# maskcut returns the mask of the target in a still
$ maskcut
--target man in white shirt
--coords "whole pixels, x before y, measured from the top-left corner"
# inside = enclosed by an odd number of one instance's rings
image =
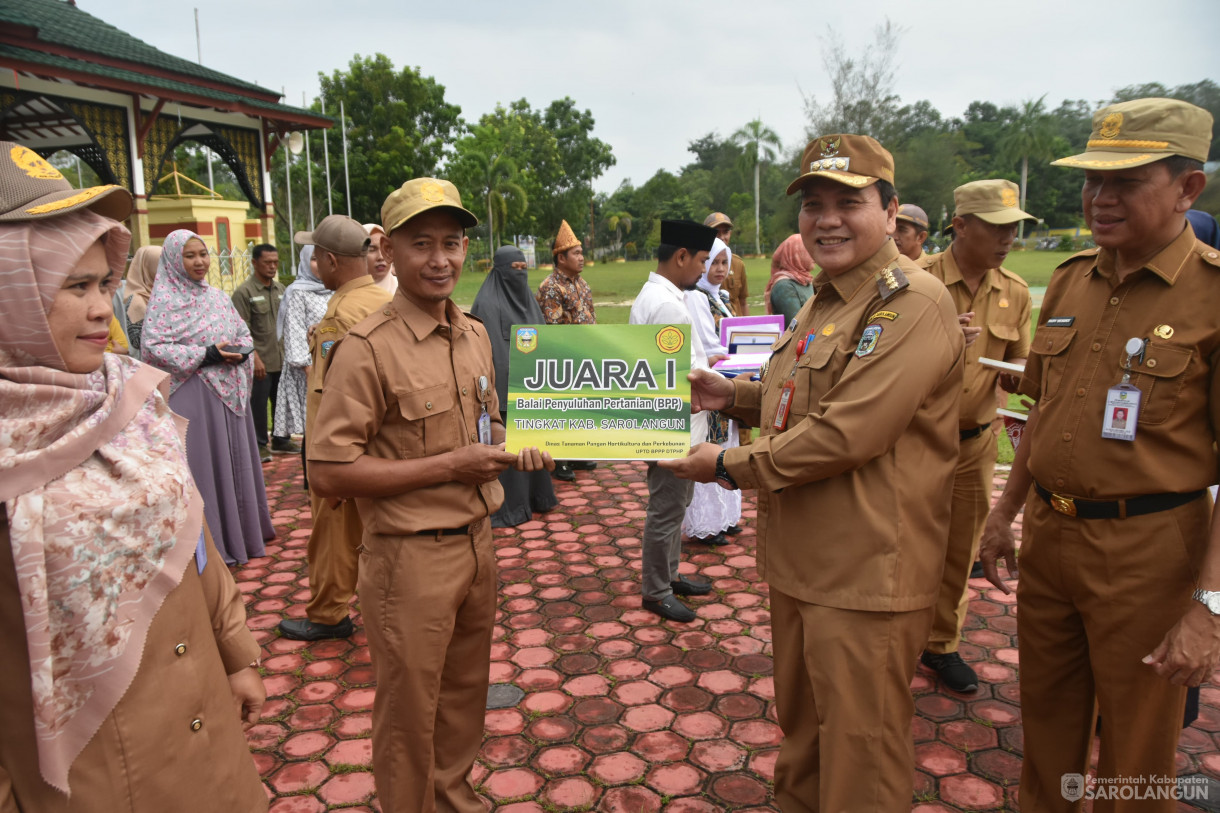
[[[679,574],[682,520],[693,494],[693,481],[678,479],[668,470],[649,461],[647,476],[650,497],[643,536],[642,581],[643,608],[670,620],[689,622],[696,618],[695,612],[678,600],[676,595],[701,595],[710,592],[710,583],[692,581]],[[714,229],[693,222],[662,220],[657,270],[651,273],[632,306],[629,320],[630,324],[692,324],[683,292],[693,290],[701,276],[716,234]],[[691,418],[691,446],[704,442],[707,435],[707,413],[698,413]],[[699,340],[691,336],[692,367],[707,367],[707,359]]]

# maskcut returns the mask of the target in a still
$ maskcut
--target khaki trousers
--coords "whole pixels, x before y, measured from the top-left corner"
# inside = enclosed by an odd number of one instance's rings
[[[989,513],[997,451],[997,435],[987,428],[977,437],[962,442],[954,478],[948,541],[945,566],[933,616],[932,628],[926,648],[930,652],[941,654],[957,651],[960,642],[962,625],[966,616],[969,574],[977,557],[982,531]]]
[[[1187,610],[1207,543],[1211,505],[1207,497],[1168,511],[1123,519],[1077,519],[1056,513],[1031,490],[1028,495],[1018,594],[1018,627],[1024,754],[1020,793],[1021,812],[1082,810],[1082,803],[1064,800],[1061,785],[1065,773],[1087,774],[1097,711],[1103,719],[1097,776],[1113,778],[1163,777],[1173,775],[1186,689],[1169,683],[1141,662]],[[1176,811],[1177,802],[1146,797],[1136,800],[1096,800],[1093,811]]]
[[[373,714],[372,757],[377,794],[383,813],[484,813],[484,808],[468,778],[482,741],[497,581],[489,521],[480,521],[473,534],[393,536],[365,534],[361,556],[359,584],[362,611],[377,685]]]
[[[349,606],[357,585],[359,549],[363,532],[363,526],[354,500],[346,500],[333,509],[328,499],[319,498],[311,491],[310,496],[313,515],[313,525],[307,548],[307,562],[312,597],[307,605],[307,618],[315,623],[330,625],[338,624],[349,615]]]
[[[914,753],[911,726],[915,706],[910,687],[921,647],[927,638],[932,608],[900,613],[853,611],[806,603],[770,588],[777,716],[785,735],[775,769],[775,801],[785,813],[809,811],[879,813],[910,811],[913,793]]]

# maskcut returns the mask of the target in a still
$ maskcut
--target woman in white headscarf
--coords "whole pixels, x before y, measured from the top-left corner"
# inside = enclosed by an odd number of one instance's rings
[[[382,225],[370,223],[362,225],[370,237],[369,249],[366,258],[369,273],[379,287],[393,295],[397,291],[398,283],[396,273],[392,265],[385,256],[385,243],[389,240]]]
[[[686,293],[687,306],[692,318],[693,339],[701,342],[707,356],[728,355],[728,350],[720,343],[719,322],[726,316],[734,316],[728,296],[719,289],[728,275],[731,259],[731,249],[717,237],[705,265],[705,270],[695,289]],[[694,494],[683,521],[682,531],[693,541],[711,545],[727,544],[726,533],[737,533],[741,511],[741,491],[727,490],[714,483],[695,484]],[[713,411],[709,415],[709,432],[707,440],[727,449],[738,446],[737,423],[721,413]]]

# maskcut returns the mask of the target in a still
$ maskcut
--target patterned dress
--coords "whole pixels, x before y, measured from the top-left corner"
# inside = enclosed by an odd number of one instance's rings
[[[305,369],[312,362],[308,340],[308,329],[319,322],[324,317],[332,291],[312,292],[307,291],[285,299],[285,323],[283,333],[284,358],[274,418],[274,435],[280,437],[303,433],[305,429],[307,383]]]

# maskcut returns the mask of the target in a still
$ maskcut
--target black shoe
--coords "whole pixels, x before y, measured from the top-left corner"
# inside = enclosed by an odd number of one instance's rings
[[[271,442],[270,449],[273,454],[300,454],[302,448],[289,438],[283,438],[273,437]]]
[[[691,541],[695,543],[716,547],[728,544],[728,540],[723,532],[711,536],[699,537],[691,537]]]
[[[706,582],[689,580],[685,575],[679,575],[678,580],[670,582],[674,595],[689,596],[705,595],[711,592],[711,585]]]
[[[723,533],[728,536],[734,536],[740,534],[742,530],[741,526],[735,525],[730,525]]]
[[[957,652],[938,654],[932,653],[925,650],[922,654],[920,659],[923,664],[936,672],[944,685],[953,691],[961,693],[975,692],[978,688],[978,677],[972,667],[965,663]]]
[[[976,561],[973,566],[970,573],[969,578],[974,579],[985,578],[985,574],[982,562]]]
[[[676,596],[671,595],[659,601],[647,599],[642,599],[642,608],[670,620],[686,623],[694,621],[697,617],[695,612],[678,600]]]
[[[575,474],[570,464],[566,461],[558,461],[556,465],[553,475],[556,479],[567,482],[575,480]]]
[[[599,464],[595,461],[570,461],[570,466],[575,470],[595,470]]]
[[[284,619],[279,625],[279,630],[284,637],[296,640],[312,641],[350,637],[356,629],[349,616],[337,624],[331,625],[315,623],[307,619]]]
[[[266,445],[260,445],[258,448],[260,462],[264,464],[272,462],[272,455],[269,449]]]

